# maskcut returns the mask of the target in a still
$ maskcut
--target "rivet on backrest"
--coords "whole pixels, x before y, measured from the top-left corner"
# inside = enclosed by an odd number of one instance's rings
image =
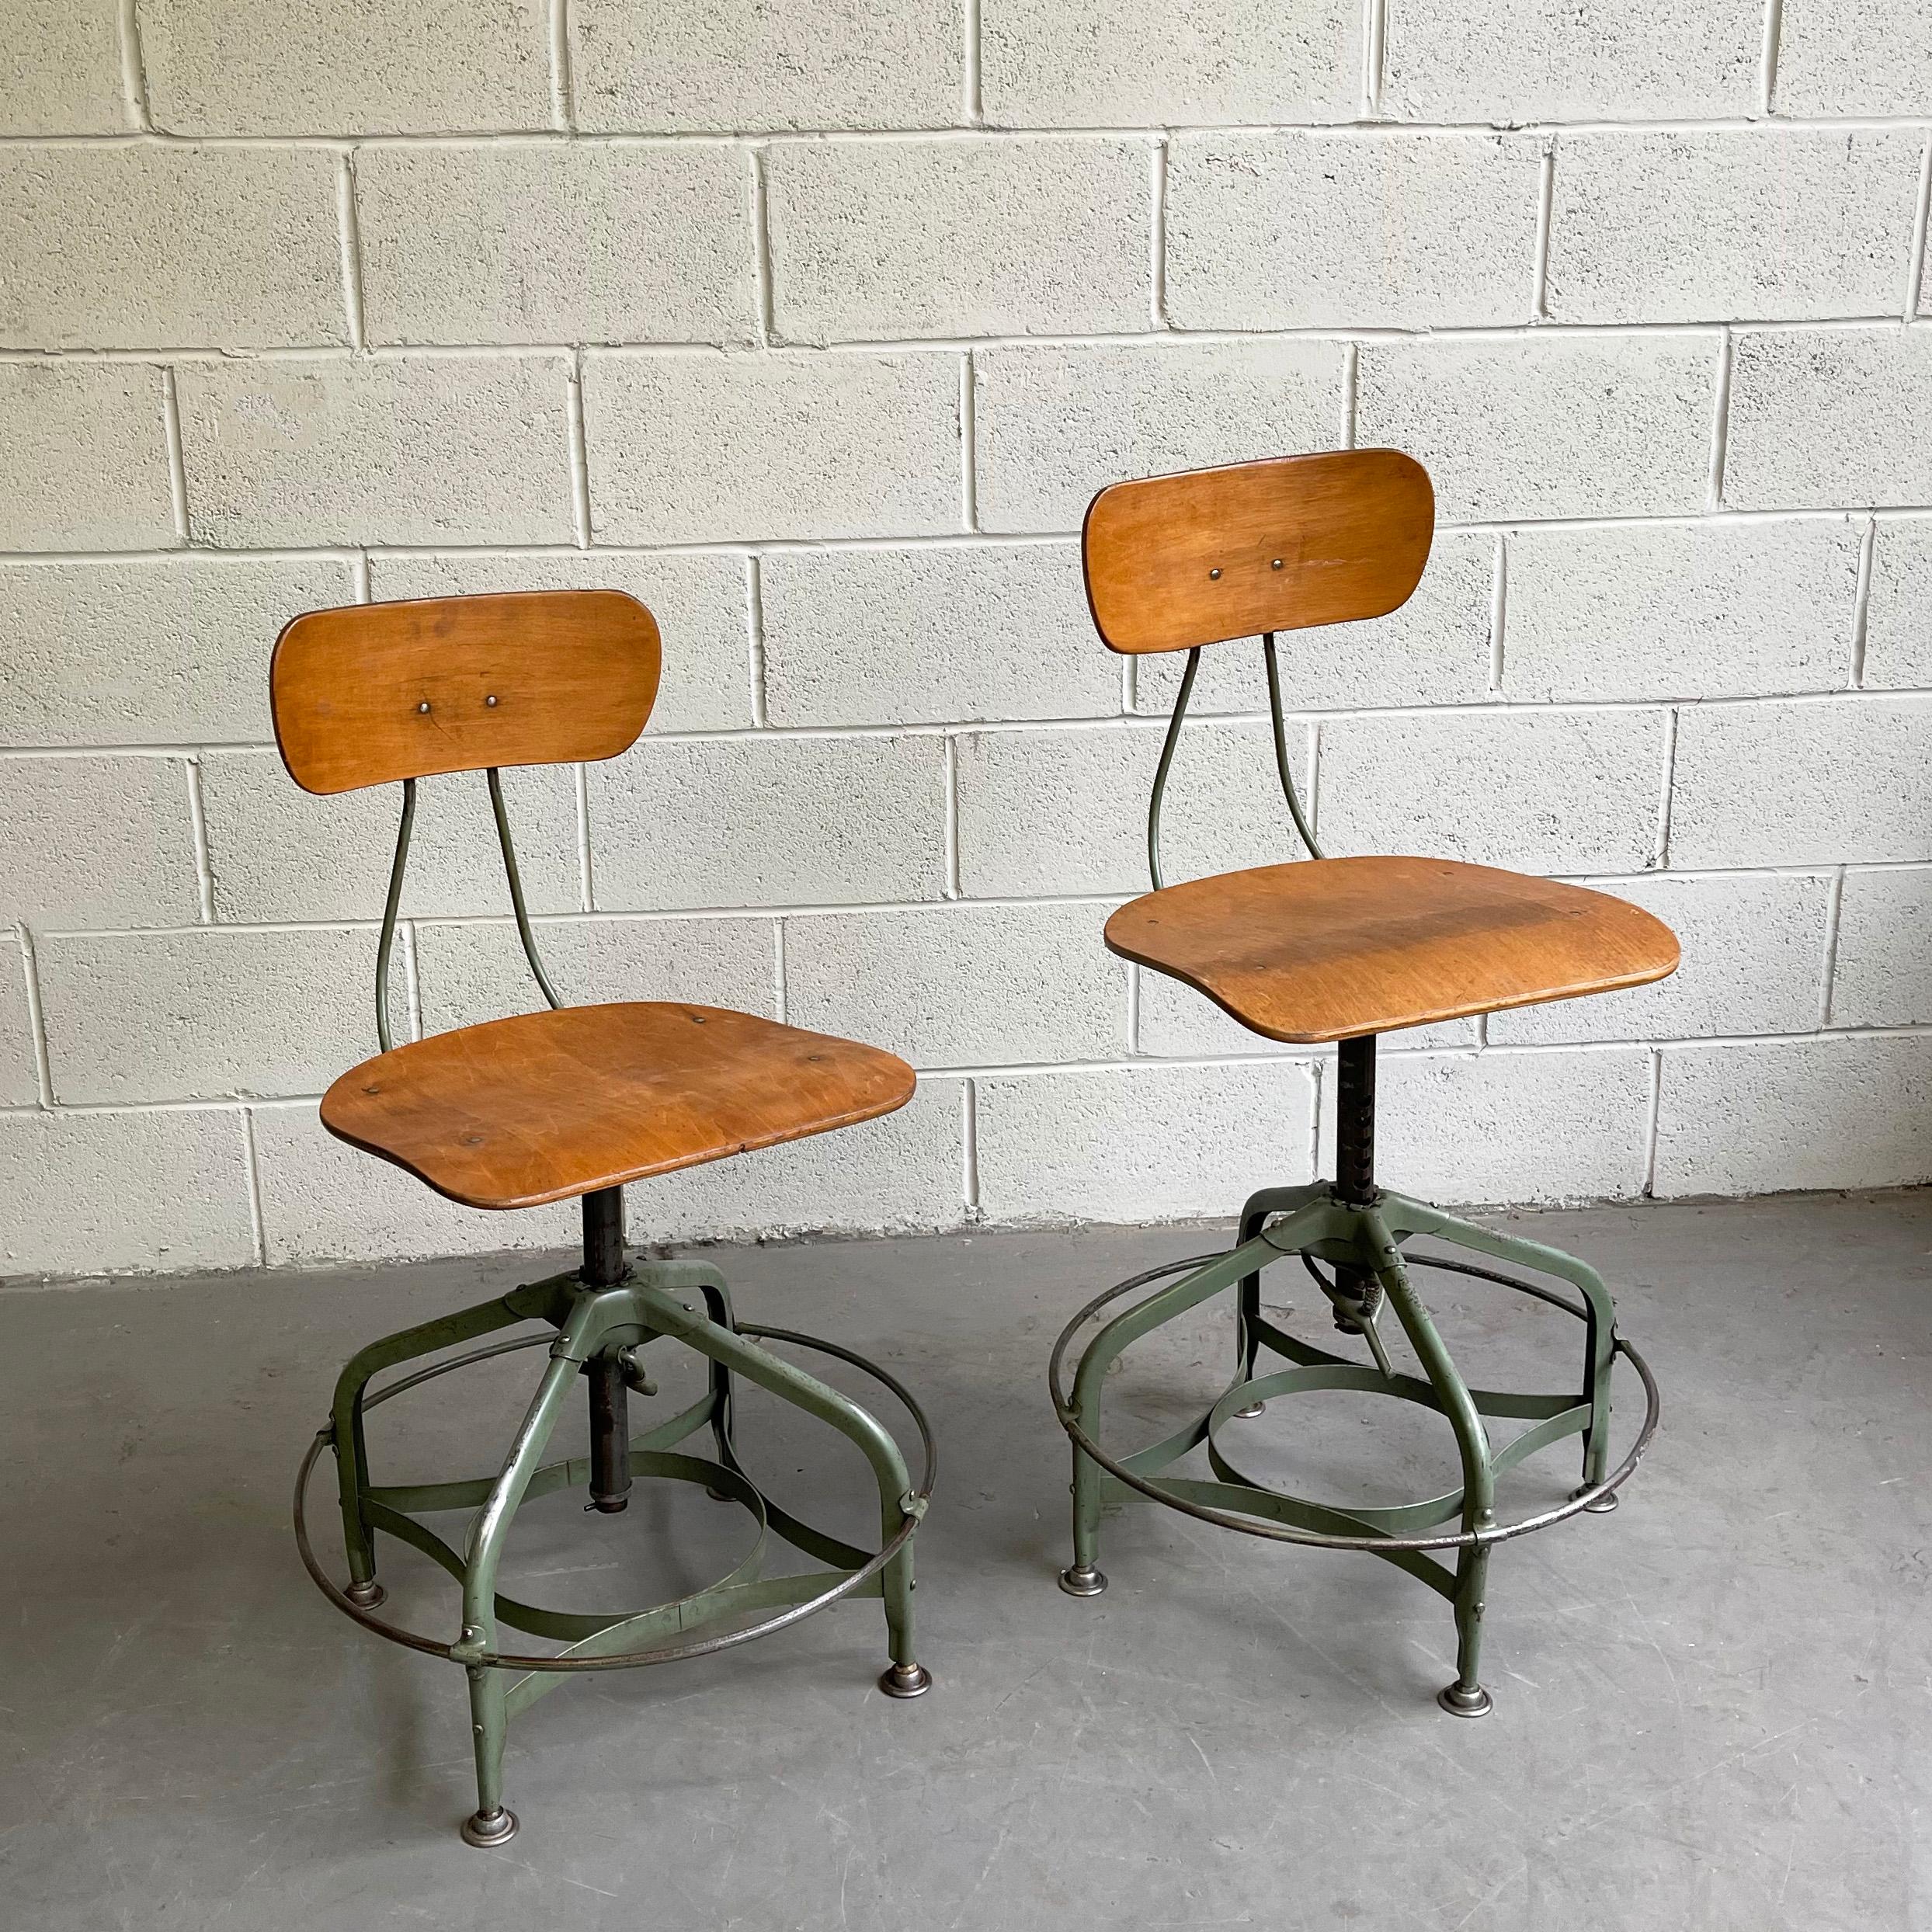
[[[486,707],[496,707],[499,700],[496,696],[493,694],[485,696],[485,702]]]
[[[1217,566],[1211,568],[1208,573],[1211,580],[1219,580],[1222,574],[1221,568]]]
[[[1271,560],[1271,568],[1278,571],[1284,568],[1284,563],[1282,559],[1277,557]]]
[[[416,708],[419,714],[428,714],[432,709],[430,701],[425,700],[419,702]]]

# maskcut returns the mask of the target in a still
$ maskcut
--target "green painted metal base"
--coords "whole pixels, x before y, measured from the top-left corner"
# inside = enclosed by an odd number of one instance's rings
[[[1496,1233],[1397,1194],[1347,1201],[1329,1183],[1258,1193],[1244,1208],[1237,1246],[1149,1270],[1103,1292],[1073,1319],[1055,1344],[1048,1373],[1057,1413],[1074,1443],[1073,1562],[1059,1579],[1069,1594],[1095,1596],[1107,1586],[1096,1562],[1102,1511],[1131,1490],[1210,1523],[1280,1541],[1366,1552],[1381,1557],[1444,1596],[1454,1608],[1458,1641],[1456,1680],[1438,1694],[1442,1708],[1461,1717],[1482,1716],[1492,1706],[1478,1675],[1487,1564],[1493,1545],[1579,1513],[1608,1511],[1652,1437],[1659,1417],[1657,1385],[1641,1356],[1616,1333],[1614,1303],[1600,1277],[1584,1263],[1541,1244]],[[1337,1508],[1272,1490],[1234,1466],[1216,1438],[1226,1422],[1253,1414],[1273,1398],[1324,1388],[1389,1395],[1437,1412],[1451,1424],[1462,1465],[1461,1486],[1433,1498],[1399,1506]],[[1585,1358],[1580,1388],[1549,1395],[1470,1388],[1458,1371],[1409,1277],[1416,1266],[1495,1281],[1562,1308],[1586,1324]],[[1099,1443],[1102,1388],[1110,1367],[1132,1343],[1228,1288],[1238,1288],[1237,1379],[1204,1416],[1158,1442],[1117,1457]],[[1352,1362],[1299,1340],[1263,1317],[1260,1295],[1262,1270],[1288,1256],[1298,1256],[1337,1310],[1363,1337],[1373,1361]],[[1494,1510],[1496,1476],[1534,1454],[1572,1435],[1583,1441],[1583,1484],[1559,1506],[1502,1524]],[[1614,1469],[1608,1468],[1612,1368],[1620,1354],[1634,1367],[1645,1389],[1646,1416],[1631,1447]],[[1407,1249],[1417,1236],[1534,1270],[1574,1287],[1579,1299],[1485,1266]],[[1063,1367],[1076,1333],[1110,1304],[1145,1287],[1155,1291],[1106,1322],[1079,1357],[1069,1396]],[[1391,1362],[1376,1319],[1382,1307],[1392,1308],[1423,1374],[1399,1372]],[[1530,1425],[1499,1449],[1491,1446],[1483,1418],[1516,1419]],[[1204,1447],[1212,1481],[1166,1473],[1195,1449]],[[1291,1366],[1257,1374],[1263,1348]],[[1454,1552],[1453,1567],[1433,1552]]]
[[[479,1847],[504,1843],[519,1826],[502,1801],[502,1757],[509,1719],[575,1672],[642,1666],[724,1649],[787,1625],[849,1596],[882,1600],[891,1662],[880,1687],[896,1699],[923,1695],[933,1681],[912,1650],[912,1541],[932,1490],[935,1460],[930,1429],[910,1394],[886,1371],[836,1345],[789,1331],[738,1324],[721,1276],[701,1263],[638,1263],[606,1286],[566,1273],[374,1343],[353,1358],[338,1381],[332,1419],[311,1444],[297,1480],[294,1510],[297,1545],[311,1576],[332,1602],[359,1624],[392,1642],[463,1664],[469,1679],[479,1802],[460,1836]],[[516,1511],[524,1501],[581,1483],[608,1499],[638,1476],[692,1482],[746,1510],[756,1528],[751,1548],[726,1577],[679,1600],[639,1612],[585,1613],[544,1610],[499,1594],[495,1582]],[[548,1365],[498,1475],[474,1480],[397,1485],[370,1482],[363,1420],[368,1409],[438,1376],[512,1350],[547,1344]],[[880,1547],[869,1552],[811,1527],[760,1492],[740,1466],[731,1432],[732,1383],[740,1375],[827,1424],[857,1446],[869,1463],[881,1499]],[[610,1435],[592,1456],[544,1463],[543,1454],[566,1401],[589,1371],[648,1390],[635,1352],[662,1341],[687,1346],[708,1361],[710,1384],[704,1398],[651,1430]],[[374,1574],[378,1533],[408,1545],[449,1572],[464,1591],[459,1635],[446,1642],[376,1617],[385,1595]],[[832,1355],[872,1375],[906,1408],[923,1444],[923,1470],[916,1486],[894,1437],[863,1408],[763,1346],[774,1340]],[[334,1451],[349,1579],[338,1585],[317,1561],[307,1527],[306,1500],[312,1471],[325,1449]],[[537,1331],[437,1360],[370,1392],[370,1381],[384,1371],[531,1322]],[[824,1567],[794,1574],[766,1576],[766,1552],[774,1536]],[[460,1552],[417,1519],[453,1510],[472,1513]],[[498,1642],[502,1625],[561,1645],[550,1652],[513,1654]],[[675,1446],[707,1426],[715,1440],[713,1458],[679,1452]]]

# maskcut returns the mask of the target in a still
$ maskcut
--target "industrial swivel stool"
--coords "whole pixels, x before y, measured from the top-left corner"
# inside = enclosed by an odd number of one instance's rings
[[[912,1538],[932,1487],[932,1440],[916,1404],[891,1376],[831,1343],[737,1322],[719,1272],[696,1261],[626,1261],[622,1187],[627,1183],[874,1118],[902,1107],[914,1090],[912,1070],[890,1054],[735,1012],[676,1002],[562,1006],[543,969],[526,915],[499,778],[500,766],[605,759],[626,750],[643,730],[659,682],[659,634],[648,611],[619,592],[586,591],[451,598],[318,611],[295,619],[277,642],[270,683],[283,760],[298,785],[322,794],[401,780],[402,810],[377,955],[375,1009],[381,1053],[341,1076],[321,1102],[322,1122],[336,1137],[405,1169],[443,1196],[478,1208],[508,1210],[582,1197],[582,1266],[372,1343],[349,1362],[296,1484],[296,1534],[310,1575],[337,1607],[383,1637],[463,1665],[468,1676],[479,1802],[461,1834],[473,1846],[501,1844],[518,1829],[502,1798],[502,1760],[508,1719],[572,1673],[646,1664],[718,1650],[792,1623],[844,1597],[883,1597],[891,1662],[880,1686],[895,1697],[917,1697],[931,1682],[912,1650]],[[483,770],[520,939],[548,1009],[392,1045],[387,978],[420,777]],[[637,1476],[695,1482],[749,1513],[752,1548],[725,1579],[678,1601],[638,1613],[578,1614],[533,1607],[496,1591],[513,1516],[524,1500],[582,1483],[596,1512],[620,1513]],[[363,1423],[367,1409],[447,1371],[523,1346],[547,1344],[548,1364],[497,1475],[474,1480],[384,1485],[370,1481]],[[880,1493],[881,1542],[870,1552],[811,1527],[761,1494],[738,1463],[731,1430],[732,1376],[740,1374],[849,1437],[867,1458]],[[377,1618],[377,1534],[411,1545],[462,1584],[459,1634],[446,1642]],[[802,1344],[870,1372],[906,1406],[925,1444],[924,1471],[916,1485],[891,1433],[858,1405],[759,1343]],[[627,1395],[655,1393],[645,1351],[661,1341],[684,1345],[708,1360],[707,1393],[655,1427],[630,1433]],[[311,1471],[325,1447],[336,1460],[349,1581],[339,1586],[314,1558],[303,1517]],[[543,1461],[554,1424],[580,1378],[588,1392],[589,1458]],[[370,1392],[372,1378],[405,1364],[526,1323],[534,1332],[430,1364]],[[801,1574],[763,1576],[763,1551],[772,1531],[823,1567]],[[461,1553],[417,1519],[442,1511],[470,1514]],[[561,1644],[550,1652],[517,1655],[499,1643],[499,1624]],[[708,1425],[715,1458],[677,1452],[676,1444]]]
[[[1050,1370],[1054,1402],[1074,1445],[1073,1562],[1060,1579],[1069,1594],[1093,1597],[1107,1587],[1096,1562],[1102,1509],[1129,1489],[1209,1522],[1285,1542],[1374,1552],[1431,1586],[1453,1604],[1458,1638],[1457,1676],[1438,1699],[1453,1714],[1479,1716],[1491,1707],[1477,1675],[1485,1573],[1494,1545],[1583,1510],[1608,1511],[1656,1426],[1657,1392],[1647,1367],[1616,1332],[1612,1299],[1593,1269],[1552,1248],[1490,1232],[1377,1187],[1372,1162],[1376,1036],[1387,1031],[1652,982],[1673,971],[1679,952],[1671,933],[1649,914],[1607,895],[1488,867],[1413,857],[1323,858],[1294,792],[1282,719],[1274,633],[1384,616],[1407,601],[1432,543],[1433,492],[1423,467],[1398,451],[1369,450],[1293,457],[1122,483],[1101,492],[1088,510],[1082,539],[1086,588],[1096,630],[1117,652],[1189,652],[1155,781],[1148,826],[1153,891],[1115,912],[1105,931],[1114,953],[1196,987],[1256,1034],[1283,1042],[1339,1042],[1336,1179],[1258,1192],[1243,1207],[1234,1249],[1149,1270],[1097,1296],[1058,1338]],[[1260,633],[1280,784],[1308,859],[1162,886],[1158,845],[1162,797],[1204,645]],[[1461,1486],[1406,1507],[1331,1507],[1280,1494],[1242,1474],[1217,1440],[1229,1419],[1256,1416],[1268,1398],[1321,1388],[1391,1395],[1446,1416],[1460,1454]],[[1558,1394],[1533,1396],[1468,1387],[1409,1279],[1417,1264],[1503,1283],[1566,1310],[1585,1324],[1580,1382]],[[1230,1287],[1237,1290],[1235,1381],[1204,1416],[1160,1441],[1127,1454],[1102,1447],[1100,1413],[1106,1371],[1132,1343]],[[1353,1361],[1300,1340],[1262,1315],[1262,1270],[1297,1255],[1332,1304],[1338,1329],[1362,1338],[1372,1360]],[[1563,1505],[1506,1524],[1495,1513],[1496,1478],[1535,1451],[1580,1433],[1583,1483]],[[1643,1381],[1648,1413],[1629,1454],[1609,1469],[1611,1372],[1621,1352]],[[1580,1298],[1482,1266],[1405,1250],[1418,1235],[1569,1283]],[[1069,1399],[1062,1367],[1075,1333],[1103,1308],[1177,1274],[1178,1279],[1109,1319],[1080,1357]],[[1378,1322],[1390,1307],[1424,1372],[1405,1373],[1392,1362]],[[1162,1473],[1204,1444],[1214,1480]],[[1504,1447],[1492,1447],[1485,1416],[1530,1424]],[[1291,1365],[1256,1374],[1263,1347]]]

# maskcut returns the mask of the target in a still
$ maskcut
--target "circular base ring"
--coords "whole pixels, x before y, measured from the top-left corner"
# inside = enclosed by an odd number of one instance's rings
[[[492,1813],[476,1812],[465,1820],[459,1829],[464,1843],[478,1848],[488,1848],[503,1844],[517,1834],[520,1821],[514,1812],[500,1805]]]
[[[853,1593],[881,1571],[919,1527],[936,1477],[936,1452],[930,1423],[911,1392],[887,1370],[842,1346],[792,1330],[742,1323],[734,1332],[744,1338],[784,1343],[836,1357],[873,1377],[901,1402],[914,1423],[922,1446],[923,1465],[917,1486],[907,1498],[900,1528],[862,1565],[820,1594],[747,1626],[692,1642],[640,1651],[592,1656],[547,1655],[495,1652],[457,1659],[467,1666],[544,1672],[577,1672],[637,1667],[716,1652],[785,1628]],[[292,1507],[297,1552],[311,1578],[325,1597],[353,1621],[389,1641],[425,1654],[452,1659],[452,1645],[378,1618],[323,1572],[308,1534],[305,1499],[314,1465],[332,1440],[332,1426],[325,1426],[312,1440],[297,1474]],[[405,1390],[481,1360],[549,1339],[540,1335],[475,1350],[411,1374],[363,1399],[364,1412]],[[725,1498],[742,1503],[763,1523],[763,1497],[739,1471],[704,1459],[687,1458],[718,1483]],[[466,1826],[464,1836],[472,1843],[502,1842],[471,1838]]]
[[[1303,1546],[1374,1552],[1447,1551],[1485,1548],[1547,1527],[1586,1510],[1604,1514],[1603,1503],[1631,1475],[1654,1436],[1660,1419],[1660,1393],[1654,1376],[1641,1354],[1624,1337],[1614,1337],[1614,1353],[1627,1358],[1642,1382],[1646,1401],[1645,1419],[1624,1459],[1599,1483],[1583,1486],[1558,1506],[1513,1522],[1473,1530],[1419,1536],[1333,1534],[1248,1517],[1173,1495],[1109,1454],[1082,1426],[1068,1398],[1065,1381],[1065,1357],[1079,1329],[1110,1302],[1155,1281],[1227,1258],[1225,1251],[1187,1257],[1145,1271],[1105,1290],[1077,1312],[1060,1333],[1050,1356],[1048,1379],[1057,1416],[1072,1441],[1092,1461],[1127,1486],[1169,1508],[1219,1527],[1270,1540]],[[1524,1291],[1583,1320],[1587,1312],[1548,1289],[1492,1270],[1450,1260],[1411,1255],[1411,1263],[1482,1277]]]

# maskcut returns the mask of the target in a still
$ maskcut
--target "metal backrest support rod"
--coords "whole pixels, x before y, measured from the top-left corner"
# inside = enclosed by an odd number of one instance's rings
[[[1157,766],[1149,802],[1147,836],[1149,871],[1154,890],[1162,890],[1164,881],[1160,853],[1161,819],[1166,785],[1199,667],[1201,647],[1195,646],[1188,649],[1187,662]],[[1311,859],[1323,857],[1298,797],[1291,768],[1287,745],[1274,634],[1267,632],[1262,638],[1276,766],[1280,784],[1298,835]]]
[[[528,964],[539,988],[551,1008],[556,1010],[564,1005],[550,982],[537,947],[527,912],[502,792],[499,769],[492,766],[487,770],[487,780],[492,809],[519,939]]]
[[[390,964],[415,816],[417,780],[410,777],[403,783],[403,801],[379,943],[375,990],[377,1031],[380,1050],[386,1052],[391,1049],[392,1038],[388,1000]]]

